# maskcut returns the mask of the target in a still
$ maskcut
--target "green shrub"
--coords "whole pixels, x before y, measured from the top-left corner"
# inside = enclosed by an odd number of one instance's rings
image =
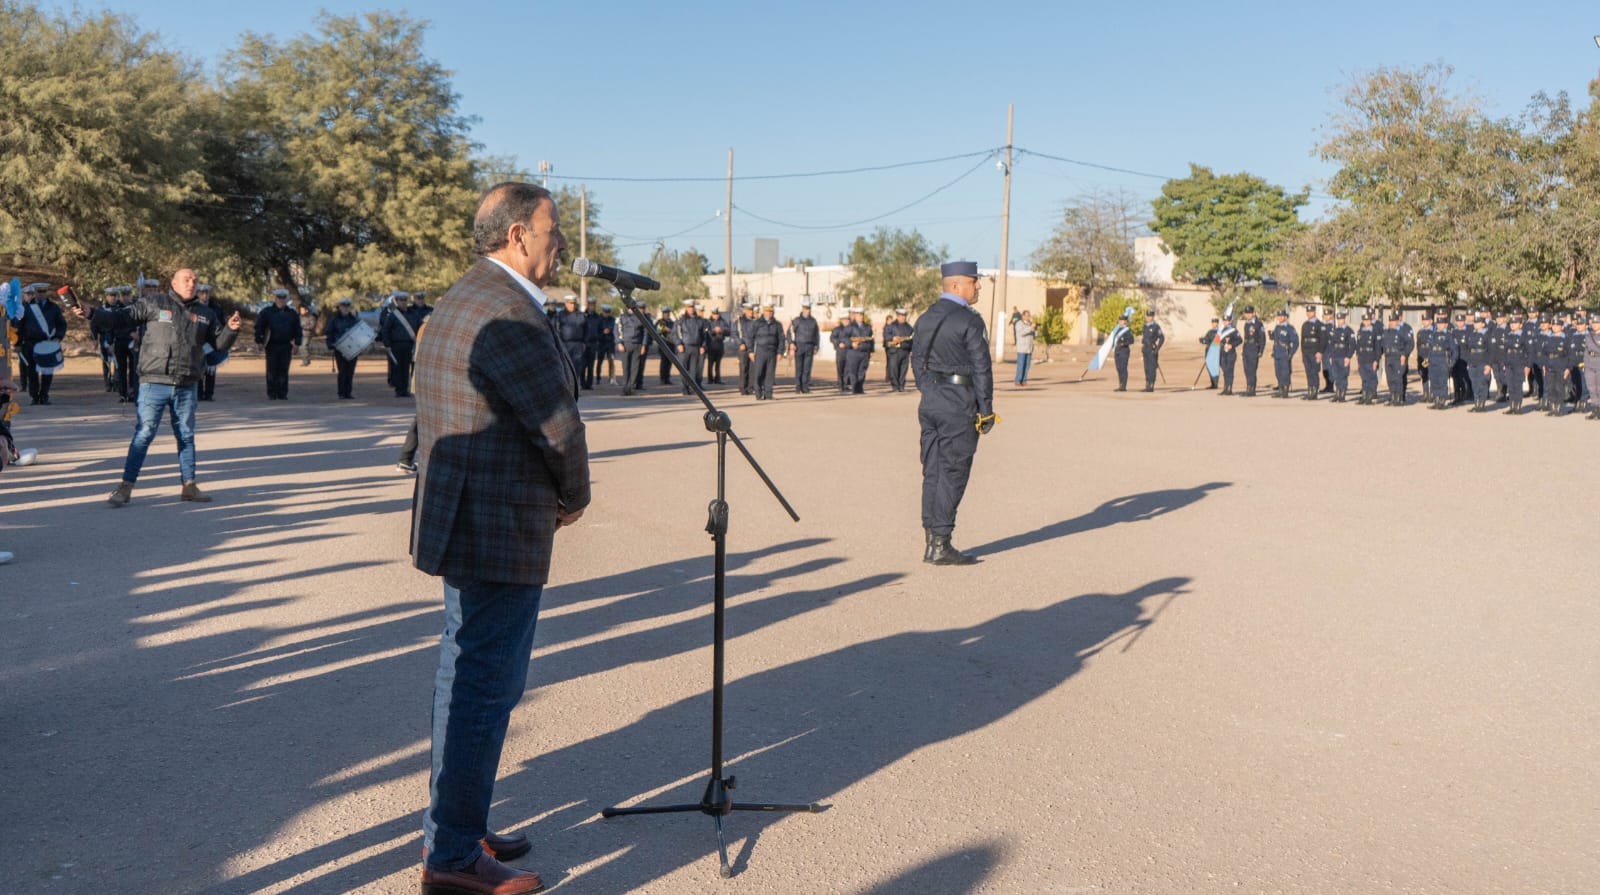
[[[1129,324],[1135,336],[1139,336],[1142,332],[1147,304],[1143,296],[1138,294],[1118,292],[1103,297],[1090,319],[1091,326],[1102,336],[1107,336],[1115,329],[1124,310],[1131,307],[1132,311]]]

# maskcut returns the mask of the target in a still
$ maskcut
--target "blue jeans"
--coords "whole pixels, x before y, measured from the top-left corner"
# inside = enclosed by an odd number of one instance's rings
[[[1016,367],[1015,384],[1024,384],[1027,380],[1031,365],[1031,352],[1026,353],[1018,353],[1016,356]]]
[[[196,468],[194,440],[197,385],[177,386],[144,382],[139,385],[137,395],[137,423],[125,463],[123,481],[131,483],[136,482],[150,446],[156,436],[165,413],[170,408],[173,430],[177,443],[181,482],[188,483],[194,481]]]
[[[438,870],[458,870],[473,864],[481,852],[480,840],[488,831],[488,814],[510,715],[524,693],[543,585],[522,585],[448,579],[444,583],[445,628],[441,637],[439,665],[435,676],[432,713],[432,764],[429,805],[423,822],[428,865]]]

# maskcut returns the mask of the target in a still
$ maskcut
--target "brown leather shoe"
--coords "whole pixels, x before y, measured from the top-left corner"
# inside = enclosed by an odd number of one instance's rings
[[[421,895],[528,895],[543,891],[543,882],[537,874],[508,867],[486,853],[479,856],[471,867],[457,871],[436,870],[424,865],[421,880]]]
[[[512,861],[523,857],[531,851],[531,844],[525,835],[520,833],[515,833],[507,835],[499,835],[491,832],[480,841],[483,848],[489,855],[499,861],[504,862]]]

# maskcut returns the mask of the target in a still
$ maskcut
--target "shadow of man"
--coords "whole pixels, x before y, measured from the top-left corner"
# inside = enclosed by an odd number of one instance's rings
[[[1089,512],[1074,518],[1050,524],[1029,532],[1013,535],[969,549],[967,553],[978,556],[991,555],[1122,523],[1148,520],[1186,507],[1204,498],[1209,492],[1231,486],[1232,482],[1211,482],[1190,488],[1151,491],[1108,500]]]
[[[851,646],[734,681],[727,686],[727,755],[745,755],[727,766],[747,781],[734,796],[741,801],[817,801],[838,793],[923,748],[985,728],[1050,691],[1084,668],[1084,662],[1122,634],[1150,625],[1142,603],[1153,596],[1182,594],[1189,578],[1160,578],[1124,594],[1085,593],[1040,609],[1011,612],[975,626],[927,632],[908,632]],[[710,818],[670,826],[642,818],[620,818],[592,824],[574,812],[641,800],[641,794],[658,792],[648,803],[697,803],[706,780],[700,741],[708,735],[709,699],[703,694],[655,711],[616,731],[533,759],[499,785],[498,793],[507,800],[502,816],[550,814],[540,825],[543,868],[594,866],[582,876],[585,889],[628,892],[716,851]],[[730,838],[756,837],[782,815],[741,811],[728,820]],[[961,800],[932,800],[933,810],[963,811]],[[601,860],[620,851],[629,852],[627,860]],[[881,813],[899,810],[891,804],[871,809]],[[917,800],[917,810],[927,812],[929,802]]]

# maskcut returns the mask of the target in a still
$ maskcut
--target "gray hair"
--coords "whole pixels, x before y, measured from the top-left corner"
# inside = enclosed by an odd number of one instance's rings
[[[522,182],[508,181],[493,185],[481,198],[473,223],[474,253],[481,256],[490,254],[506,247],[508,230],[514,224],[526,224],[533,216],[542,201],[555,201],[552,193],[544,187]]]

